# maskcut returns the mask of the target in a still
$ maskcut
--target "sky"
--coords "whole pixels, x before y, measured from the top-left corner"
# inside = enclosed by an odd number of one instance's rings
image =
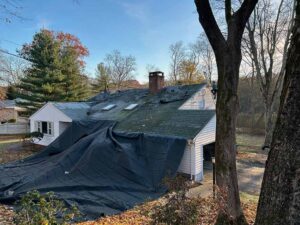
[[[13,53],[20,48],[22,44],[31,42],[33,35],[42,28],[52,29],[50,30],[67,32],[77,36],[88,49],[90,54],[85,58],[86,64],[86,71],[91,76],[95,76],[96,65],[104,60],[106,54],[118,49],[124,55],[132,55],[136,57],[137,63],[137,69],[135,73],[135,78],[141,82],[147,81],[146,68],[148,64],[154,65],[167,74],[169,69],[169,46],[177,41],[182,41],[185,43],[193,42],[201,32],[201,27],[198,21],[198,17],[193,0],[188,1],[184,0],[74,0],[19,0],[18,2],[22,7],[20,14],[24,19],[13,18],[10,24],[0,21],[0,48],[7,50]]]

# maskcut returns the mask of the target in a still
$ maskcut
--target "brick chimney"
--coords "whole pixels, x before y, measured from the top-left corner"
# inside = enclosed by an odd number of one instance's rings
[[[159,92],[164,86],[164,73],[160,71],[156,71],[154,72],[150,72],[149,75],[149,90],[151,94],[155,94]]]

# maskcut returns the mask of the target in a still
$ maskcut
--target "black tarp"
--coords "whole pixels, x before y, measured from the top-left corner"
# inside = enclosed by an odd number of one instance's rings
[[[0,166],[0,202],[11,203],[30,190],[37,190],[43,193],[53,191],[60,198],[69,204],[76,204],[83,213],[89,218],[94,218],[104,215],[115,214],[130,208],[149,199],[155,199],[164,193],[165,189],[161,184],[162,179],[167,176],[174,176],[179,166],[186,144],[186,139],[150,135],[139,133],[129,133],[113,132],[114,121],[82,121],[74,123],[58,138],[41,152],[26,159]]]

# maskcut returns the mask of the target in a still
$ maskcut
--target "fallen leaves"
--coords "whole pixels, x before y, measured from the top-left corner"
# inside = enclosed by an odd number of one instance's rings
[[[91,221],[78,224],[79,225],[147,225],[151,224],[151,220],[149,216],[147,216],[147,212],[151,211],[151,209],[157,201],[148,202],[140,206],[135,207],[134,209],[130,210],[118,215],[108,216],[95,221]],[[211,197],[206,198],[199,198],[198,202],[199,206],[199,225],[213,225],[217,216],[218,203]],[[254,224],[256,213],[257,202],[253,201],[246,201],[241,203],[244,211],[245,216],[250,225]]]
[[[4,205],[0,205],[0,225],[11,225],[15,224],[13,223],[13,219],[14,213],[12,208]]]

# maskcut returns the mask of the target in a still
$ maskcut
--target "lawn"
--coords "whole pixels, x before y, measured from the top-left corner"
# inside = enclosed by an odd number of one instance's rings
[[[237,133],[236,140],[239,152],[244,152],[255,153],[266,154],[266,152],[261,150],[264,140],[264,136],[262,135],[254,135],[246,133]]]
[[[18,135],[12,136],[14,135],[9,135],[11,136],[1,136],[0,139],[0,164],[18,160],[29,156],[39,151],[42,147],[37,145],[35,145],[27,141],[24,141],[22,136]]]

